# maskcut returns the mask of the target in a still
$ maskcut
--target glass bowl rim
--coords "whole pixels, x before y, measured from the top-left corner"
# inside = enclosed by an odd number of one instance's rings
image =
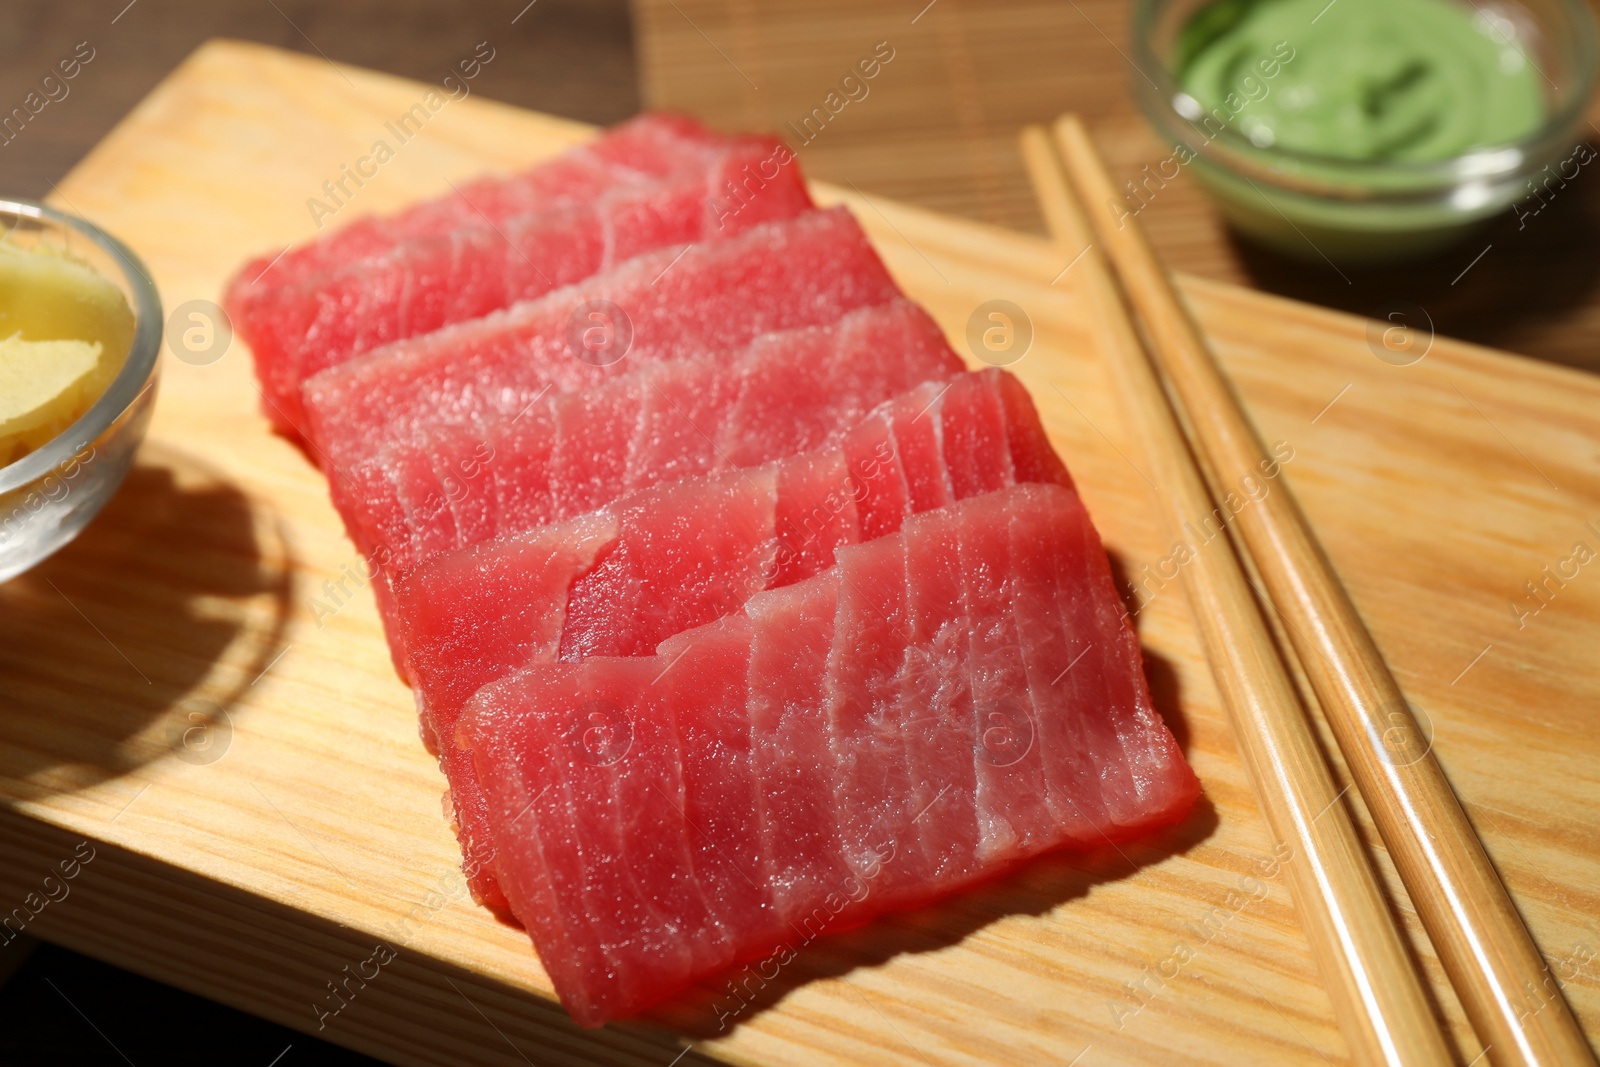
[[[1567,24],[1561,28],[1574,40],[1577,62],[1573,73],[1580,88],[1562,108],[1551,112],[1540,126],[1514,141],[1478,146],[1446,159],[1427,161],[1359,161],[1277,147],[1256,145],[1230,125],[1208,141],[1222,141],[1226,152],[1259,162],[1279,161],[1319,169],[1328,174],[1359,181],[1363,176],[1378,173],[1435,179],[1442,189],[1466,180],[1513,172],[1532,160],[1547,162],[1581,121],[1600,79],[1600,26],[1587,0],[1552,0]],[[1134,94],[1141,99],[1155,98],[1145,109],[1160,112],[1147,116],[1164,134],[1169,121],[1184,129],[1194,130],[1197,123],[1184,117],[1173,103],[1175,96],[1184,92],[1167,65],[1154,52],[1151,39],[1157,13],[1174,0],[1135,0],[1132,16],[1133,66],[1147,84]],[[1509,149],[1518,152],[1518,163],[1510,168],[1484,166]],[[1207,153],[1216,166],[1223,163]],[[1527,5],[1510,0],[1527,11]]]
[[[17,198],[0,198],[0,214],[29,218],[78,231],[115,260],[134,298],[135,330],[126,358],[111,384],[80,418],[38,449],[0,468],[0,493],[12,492],[32,483],[65,464],[76,453],[109,429],[135,402],[155,375],[163,332],[162,307],[159,292],[145,265],[123,242],[87,220],[39,202]]]

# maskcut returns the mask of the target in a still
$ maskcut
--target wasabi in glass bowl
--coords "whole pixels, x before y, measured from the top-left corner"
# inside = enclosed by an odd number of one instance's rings
[[[1596,19],[1581,0],[1139,0],[1134,12],[1135,88],[1142,109],[1173,152],[1128,191],[1128,209],[1137,211],[1150,193],[1149,177],[1169,181],[1186,168],[1209,189],[1229,222],[1246,235],[1297,258],[1368,264],[1423,255],[1459,240],[1502,211],[1540,207],[1540,196],[1569,181],[1597,154],[1579,134],[1597,74]]]

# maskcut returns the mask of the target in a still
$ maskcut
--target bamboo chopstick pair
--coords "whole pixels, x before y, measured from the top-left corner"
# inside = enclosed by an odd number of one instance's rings
[[[1267,588],[1254,590],[1229,536],[1194,545],[1184,535],[1214,513],[1213,498],[1270,468],[1270,459],[1132,215],[1085,210],[1082,204],[1116,204],[1115,186],[1079,119],[1067,114],[1049,131],[1035,125],[1022,132],[1022,153],[1052,234],[1068,256],[1079,256],[1079,280],[1088,292],[1126,411],[1144,444],[1172,531],[1189,549],[1184,581],[1206,652],[1272,833],[1291,848],[1290,888],[1346,1039],[1358,1063],[1449,1064],[1452,1055],[1316,741],[1308,716],[1263,612],[1275,610],[1439,957],[1492,1064],[1501,1065],[1595,1064],[1594,1057],[1366,628],[1286,487],[1267,494],[1233,519],[1240,546]],[[1136,315],[1150,341],[1148,352],[1134,324]]]

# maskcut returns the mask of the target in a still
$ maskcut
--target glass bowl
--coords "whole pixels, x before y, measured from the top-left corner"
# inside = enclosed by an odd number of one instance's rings
[[[1597,49],[1595,18],[1584,0],[1470,0],[1472,13],[1514,28],[1517,42],[1544,76],[1546,120],[1536,131],[1516,142],[1478,147],[1456,157],[1431,162],[1353,161],[1256,145],[1234,125],[1203,125],[1200,105],[1177,84],[1172,63],[1186,24],[1213,0],[1136,0],[1133,18],[1134,90],[1144,115],[1174,150],[1174,162],[1159,177],[1171,180],[1181,162],[1212,193],[1226,219],[1240,232],[1293,257],[1355,264],[1421,256],[1456,242],[1525,197],[1532,205],[1548,179],[1564,185],[1595,153],[1578,145],[1578,133],[1596,81]],[[1142,193],[1127,206],[1135,210],[1143,200]]]
[[[0,222],[12,242],[23,247],[45,244],[69,250],[122,290],[135,316],[134,339],[117,375],[84,415],[45,445],[0,469],[0,582],[19,574],[71,541],[93,518],[121,485],[148,427],[156,391],[158,358],[163,329],[160,296],[145,267],[125,245],[89,222],[30,200],[0,200]]]

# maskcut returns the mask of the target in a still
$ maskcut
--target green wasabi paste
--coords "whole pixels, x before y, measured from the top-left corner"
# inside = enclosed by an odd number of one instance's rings
[[[1222,0],[1200,10],[1183,31],[1175,68],[1180,86],[1199,104],[1200,119],[1208,128],[1226,123],[1258,145],[1353,161],[1427,162],[1450,158],[1473,148],[1515,141],[1538,128],[1545,116],[1541,76],[1528,59],[1529,45],[1504,18],[1447,0]]]

